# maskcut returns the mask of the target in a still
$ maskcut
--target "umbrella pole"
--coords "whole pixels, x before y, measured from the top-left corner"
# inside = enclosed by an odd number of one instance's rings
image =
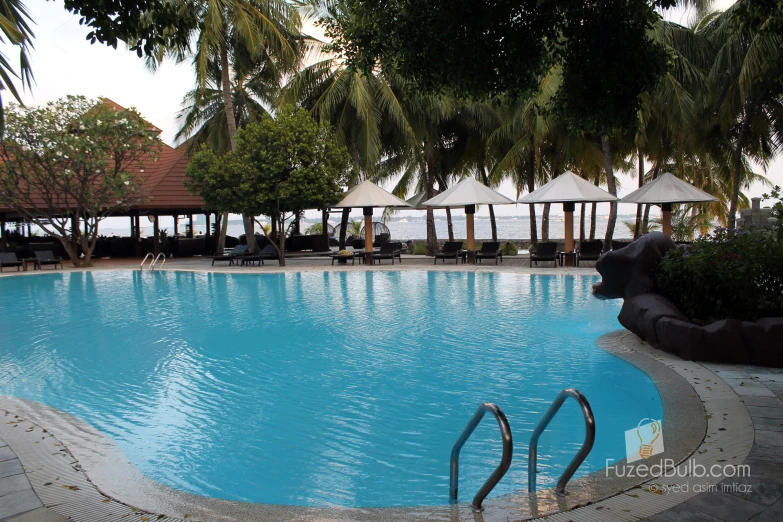
[[[565,234],[564,245],[564,249],[566,253],[570,253],[574,252],[573,220],[573,216],[575,208],[575,203],[571,202],[567,203],[563,203],[564,216],[564,230]],[[574,266],[574,256],[564,256],[563,261],[564,266]]]
[[[365,217],[365,264],[372,264],[373,240],[373,223],[372,219],[373,211],[373,207],[363,207],[363,214]]]
[[[665,203],[661,205],[662,211],[662,232],[671,238],[672,232],[672,203]]]
[[[467,237],[467,262],[471,263],[475,262],[474,230],[474,223],[475,205],[465,205]]]

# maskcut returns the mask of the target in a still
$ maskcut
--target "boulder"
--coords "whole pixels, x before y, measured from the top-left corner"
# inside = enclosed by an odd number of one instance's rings
[[[750,363],[754,365],[783,368],[783,318],[765,318],[755,322],[742,322],[741,327],[741,332],[749,351]]]
[[[735,319],[723,319],[702,327],[704,334],[702,341],[702,345],[696,348],[698,352],[695,360],[736,364],[750,364],[749,350],[742,334],[742,322]]]
[[[672,302],[665,297],[658,294],[644,294],[625,299],[618,318],[619,322],[627,329],[634,333],[655,347],[659,347],[659,341],[655,329],[659,320],[665,317],[676,318],[682,320],[688,320],[676,307]]]
[[[685,319],[673,317],[663,317],[656,323],[655,332],[659,344],[655,347],[662,350],[679,356],[687,360],[697,360],[700,353],[699,349],[703,344],[704,332],[702,328]]]
[[[655,269],[667,251],[677,246],[673,240],[665,234],[658,232],[652,232],[641,237],[622,249],[610,251],[602,256],[596,264],[596,268],[602,277],[602,281],[594,286],[593,292],[596,297],[604,299],[616,299],[621,298],[628,299],[638,295],[654,293],[655,289],[654,274]]]

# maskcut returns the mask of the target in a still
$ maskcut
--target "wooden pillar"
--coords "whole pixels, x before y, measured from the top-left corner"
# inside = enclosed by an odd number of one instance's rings
[[[206,227],[206,231],[205,233],[206,237],[210,237],[211,233],[210,220],[210,214],[206,212],[205,217]]]
[[[329,243],[328,222],[328,210],[323,208],[322,213],[322,234],[326,240],[327,247]]]
[[[173,217],[174,221],[174,236],[177,237],[178,235],[178,215],[174,215]]]
[[[363,207],[363,214],[365,217],[365,264],[372,264],[373,240],[373,223],[372,219],[373,211],[373,207]]]
[[[564,243],[564,250],[569,253],[574,251],[573,216],[575,208],[575,202],[568,202],[563,204],[564,217],[564,234],[565,238]],[[564,266],[574,266],[574,256],[564,256]]]
[[[135,236],[135,229],[134,231],[135,225],[135,221],[133,216],[130,216],[130,237],[134,238]]]
[[[671,238],[672,232],[672,203],[665,203],[661,205],[662,213],[662,232]]]
[[[219,242],[221,235],[222,217],[220,213],[215,213],[215,227],[216,231],[215,238],[215,253],[216,255],[222,252],[223,248],[223,245],[220,245]]]
[[[4,214],[0,216],[0,252],[6,252],[7,248],[7,237],[5,228],[6,226],[6,219]]]
[[[27,237],[30,238],[32,237],[31,224],[29,221],[27,224]]]
[[[188,217],[189,221],[189,230],[187,236],[187,237],[192,239],[194,237],[193,222],[193,215],[191,214],[190,213]]]
[[[159,228],[159,217],[156,212],[154,215],[154,220],[153,235],[154,233],[153,242],[153,253],[156,257],[160,252]]]
[[[136,257],[141,257],[140,230],[140,217],[138,213],[134,216],[135,223],[134,236],[135,245]]]
[[[467,261],[471,263],[475,263],[475,253],[474,230],[474,216],[476,209],[475,205],[465,205],[467,237]]]

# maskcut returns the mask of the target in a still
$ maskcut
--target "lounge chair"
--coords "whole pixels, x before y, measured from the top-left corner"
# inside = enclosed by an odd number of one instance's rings
[[[502,263],[502,252],[500,248],[500,242],[483,242],[481,248],[481,249],[476,251],[475,254],[474,259],[479,262],[483,259],[495,259],[496,265],[498,264],[498,258]]]
[[[629,245],[630,245],[631,241],[617,241],[613,240],[612,243],[612,250],[618,250],[624,248]]]
[[[247,253],[249,246],[247,245],[238,245],[229,252],[222,255],[214,256],[212,258],[212,266],[214,266],[215,261],[229,261],[229,265],[233,265],[235,260],[240,256],[242,256]]]
[[[537,267],[538,261],[545,262],[552,262],[556,268],[558,259],[557,250],[557,243],[553,242],[539,242],[536,247],[535,251],[530,254],[530,267],[532,267],[535,261]]]
[[[246,263],[254,264],[255,262],[259,262],[259,266],[264,265],[264,259],[269,260],[279,260],[279,255],[277,250],[274,245],[268,244],[258,252],[244,255],[237,258],[241,260],[242,266]]]
[[[399,242],[386,242],[381,245],[379,251],[371,254],[372,261],[373,265],[377,259],[379,264],[382,259],[391,259],[393,265],[395,257],[401,262],[401,256],[402,244]]]
[[[24,266],[24,262],[18,259],[15,253],[0,253],[0,272],[2,272],[3,267],[12,267],[16,266],[18,271]]]
[[[601,256],[603,252],[603,242],[599,240],[592,241],[585,241],[580,243],[580,247],[577,251],[576,265],[579,266],[580,262],[585,261],[597,261]]]
[[[445,264],[445,259],[449,259],[454,258],[456,264],[460,258],[464,260],[465,256],[465,252],[463,249],[463,242],[456,242],[446,242],[441,251],[435,254],[434,259],[435,264],[437,263],[437,259],[443,259]]]
[[[36,262],[40,270],[44,265],[54,265],[54,269],[56,270],[58,263],[62,269],[63,267],[62,262],[62,258],[58,257],[55,257],[52,251],[36,251],[35,254],[36,258]]]

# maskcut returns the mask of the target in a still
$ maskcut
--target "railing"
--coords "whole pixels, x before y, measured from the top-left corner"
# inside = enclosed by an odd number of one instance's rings
[[[153,258],[153,254],[151,253],[147,253],[140,265],[140,270],[143,270],[144,268],[144,264],[146,263],[147,259]],[[151,262],[150,267],[147,268],[151,268],[153,263],[154,263],[154,258]]]
[[[162,268],[165,263],[166,259],[166,257],[164,253],[159,253],[155,258],[150,267],[153,271],[154,271],[156,263],[162,258],[162,260],[161,264],[159,268]]]
[[[501,432],[503,447],[501,462],[489,478],[479,490],[473,499],[472,506],[475,511],[483,511],[482,503],[487,496],[509,469],[513,454],[513,443],[511,429],[504,413],[496,404],[490,402],[481,404],[465,428],[453,447],[451,454],[450,469],[450,502],[457,503],[459,472],[459,455],[463,446],[488,411],[494,415],[498,423]]]
[[[536,492],[536,481],[537,447],[539,438],[561,407],[567,398],[571,397],[579,403],[585,420],[585,440],[579,451],[558,480],[555,490],[556,494],[562,496],[567,494],[565,488],[567,483],[571,478],[590,452],[594,444],[595,438],[595,419],[590,405],[586,398],[577,390],[572,388],[561,391],[533,432],[530,441],[528,467],[528,492]]]

